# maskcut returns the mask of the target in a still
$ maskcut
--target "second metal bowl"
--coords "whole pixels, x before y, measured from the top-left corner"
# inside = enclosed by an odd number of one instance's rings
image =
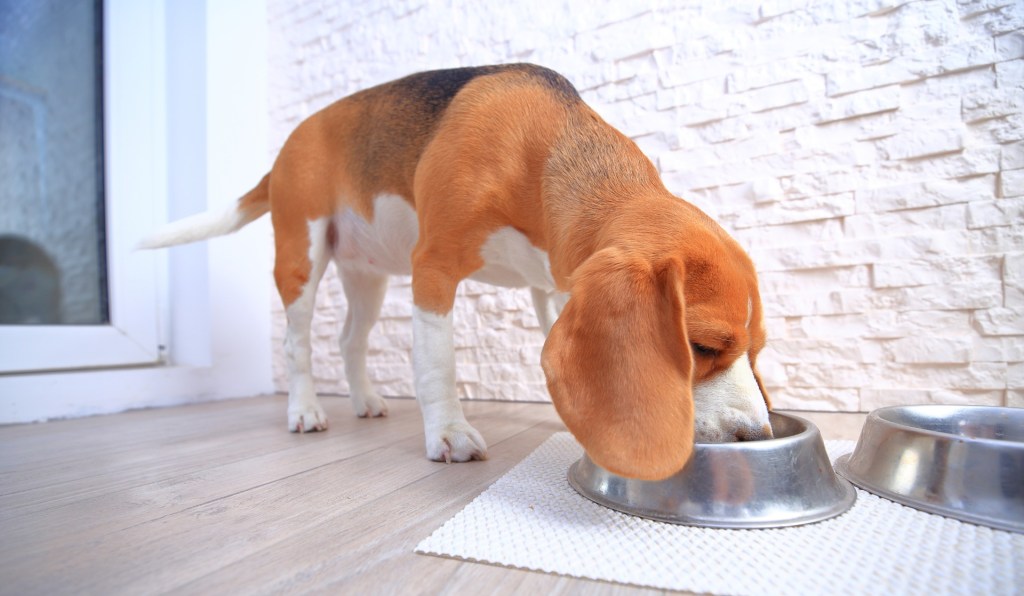
[[[763,528],[793,526],[820,521],[839,515],[851,507],[856,497],[853,487],[834,473],[819,432],[811,422],[795,416],[771,413],[770,418],[775,438],[770,440],[715,444],[697,444],[690,462],[676,475],[661,481],[646,481],[624,478],[613,474],[596,465],[585,455],[570,468],[567,478],[575,490],[594,502],[625,513],[670,523],[721,528]]]
[[[994,407],[925,405],[881,408],[872,412],[866,421],[854,452],[837,460],[836,470],[856,485],[875,494],[917,509],[999,529],[1024,533],[1024,409]]]

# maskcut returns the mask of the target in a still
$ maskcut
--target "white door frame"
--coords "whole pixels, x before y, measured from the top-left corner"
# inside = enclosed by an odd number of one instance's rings
[[[166,119],[160,116],[165,110],[164,36],[152,14],[154,7],[144,2],[121,7],[109,2],[104,20],[104,154],[108,288],[110,323],[101,325],[32,325],[0,326],[0,373],[151,364],[160,361],[156,261],[154,255],[133,253],[127,245],[134,224],[154,221],[155,209],[166,203]]]
[[[105,2],[106,130],[108,254],[111,325],[80,327],[5,327],[0,330],[0,368],[10,371],[0,375],[0,423],[26,422],[272,392],[270,333],[271,238],[267,222],[257,222],[231,238],[162,252],[135,252],[132,247],[140,237],[164,221],[195,211],[224,209],[258,181],[268,168],[267,37],[265,0],[109,0]],[[43,359],[28,357],[34,349]]]

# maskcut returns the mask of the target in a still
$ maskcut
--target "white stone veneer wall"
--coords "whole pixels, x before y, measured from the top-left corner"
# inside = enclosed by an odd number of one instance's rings
[[[424,69],[530,60],[565,73],[599,114],[633,138],[659,167],[670,190],[708,211],[747,248],[759,269],[770,339],[759,366],[777,407],[861,412],[888,404],[942,402],[1024,405],[1024,8],[1017,0],[696,2],[408,0],[400,2],[277,0],[271,2],[272,139],[278,148],[297,122],[335,99],[365,87]],[[526,293],[465,282],[455,311],[459,391],[464,398],[548,400],[538,358],[543,341]],[[372,343],[371,374],[385,395],[412,395],[409,279],[395,279]],[[333,270],[322,284],[315,328],[315,372],[320,392],[346,393],[337,341],[344,298]],[[279,389],[286,386],[282,352],[284,317],[277,303],[275,377]]]

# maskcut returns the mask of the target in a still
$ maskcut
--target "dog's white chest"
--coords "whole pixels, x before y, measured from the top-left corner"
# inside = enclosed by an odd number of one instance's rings
[[[509,287],[534,287],[549,290],[554,289],[554,283],[552,278],[547,254],[531,244],[525,235],[510,227],[506,227],[498,230],[488,237],[481,249],[481,255],[485,263],[484,267],[473,274],[471,279],[494,285]]]
[[[403,198],[393,195],[383,195],[374,199],[374,221],[369,222],[349,208],[333,217],[337,235],[333,253],[340,265],[391,275],[407,275],[411,273],[411,254],[418,238],[418,219],[415,211]],[[497,229],[487,239],[479,251],[485,265],[471,275],[471,279],[494,285],[509,287],[535,287],[548,290],[555,289],[547,254],[531,244],[525,235],[510,227]]]

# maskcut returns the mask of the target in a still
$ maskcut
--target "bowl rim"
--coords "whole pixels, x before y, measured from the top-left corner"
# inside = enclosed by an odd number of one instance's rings
[[[582,457],[571,464],[567,473],[567,481],[577,494],[599,505],[623,514],[646,520],[675,525],[721,530],[753,530],[786,528],[814,524],[832,519],[848,512],[856,503],[858,497],[856,487],[833,469],[833,473],[841,494],[840,498],[830,505],[804,511],[783,519],[732,520],[710,516],[694,515],[682,517],[664,513],[647,507],[629,508],[599,493],[593,493],[579,481],[577,470],[587,457],[585,452]]]
[[[843,514],[853,507],[857,499],[857,491],[853,484],[836,472],[826,451],[823,457],[841,496],[834,503],[812,509],[795,512],[787,518],[767,519],[735,520],[701,515],[678,516],[643,507],[630,508],[598,492],[593,492],[579,480],[578,471],[584,460],[608,474],[624,481],[642,483],[667,481],[648,481],[624,478],[607,471],[591,460],[585,451],[581,457],[570,465],[566,475],[569,484],[580,495],[597,504],[624,514],[663,523],[716,529],[739,530],[783,528],[805,525],[825,521]],[[784,437],[752,441],[725,443],[695,443],[695,450],[720,453],[754,449],[760,450],[793,448],[796,443],[809,441],[824,443],[820,431],[811,421],[796,415],[772,411],[771,415],[796,421],[803,426],[799,432]]]
[[[774,411],[769,411],[769,416],[777,416],[781,418],[793,420],[801,424],[802,428],[799,432],[782,437],[749,441],[737,441],[725,443],[694,443],[694,452],[699,448],[703,451],[725,451],[760,449],[767,449],[782,446],[785,442],[794,443],[805,440],[810,436],[821,433],[816,426],[809,420],[796,415]]]
[[[1019,411],[1024,416],[1024,408],[1016,408],[1000,406],[935,404],[919,404],[915,405],[901,405],[881,407],[871,411],[865,420],[858,440],[858,444],[869,424],[874,422],[889,428],[905,432],[938,439],[975,443],[995,447],[1005,448],[1009,446],[1024,449],[1024,442],[1006,439],[996,439],[984,437],[975,437],[929,429],[902,423],[892,420],[883,415],[895,412],[922,410],[966,410],[983,411],[987,410],[1004,411]]]

